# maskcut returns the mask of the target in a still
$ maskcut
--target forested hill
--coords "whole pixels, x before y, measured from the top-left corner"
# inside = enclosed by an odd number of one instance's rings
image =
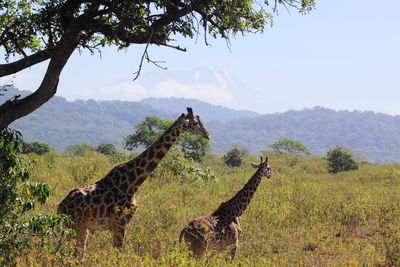
[[[225,123],[210,123],[208,127],[212,133],[214,149],[218,151],[223,151],[227,149],[234,143],[240,144],[254,153],[263,150],[282,136],[299,141],[306,145],[313,154],[325,154],[328,149],[337,146],[344,146],[357,152],[363,158],[373,162],[400,162],[400,116],[392,116],[380,113],[353,111],[339,111],[318,107],[310,109],[265,115],[255,118],[235,120]]]
[[[255,116],[252,112],[232,110],[198,101],[188,100],[186,105],[184,99],[146,100],[141,102],[107,101],[68,101],[61,97],[54,97],[51,101],[33,113],[13,123],[12,127],[21,131],[27,141],[36,140],[47,143],[54,149],[61,150],[68,145],[82,143],[93,145],[104,143],[112,143],[118,146],[122,146],[123,138],[133,132],[134,126],[149,115],[153,115],[164,118],[173,119],[178,113],[185,112],[185,107],[194,104],[194,112],[200,115],[203,120],[207,121],[206,126],[212,136],[212,148],[214,152],[222,152],[226,151],[236,144],[240,144],[253,153],[268,149],[268,145],[283,137],[293,139],[303,143],[315,154],[325,154],[327,150],[336,146],[344,146],[356,151],[370,161],[377,162],[389,162],[400,161],[400,116],[392,116],[380,113],[352,111],[339,111],[318,107],[296,111]],[[0,102],[4,101],[9,96],[0,96]],[[227,117],[242,118],[227,121]]]
[[[222,121],[232,118],[242,118],[248,116],[255,116],[257,113],[246,111],[240,111],[213,105],[195,100],[171,99],[167,99],[160,101],[149,99],[143,102],[78,100],[76,101],[68,101],[64,98],[59,96],[55,96],[47,103],[31,114],[13,123],[11,127],[21,131],[27,141],[37,140],[41,142],[48,143],[53,149],[62,150],[67,146],[72,144],[83,143],[93,145],[97,145],[103,143],[111,143],[121,147],[123,143],[123,138],[134,131],[134,126],[140,122],[147,116],[152,115],[166,119],[174,119],[176,115],[186,111],[187,106],[193,107],[194,113],[200,115],[203,121],[215,120]],[[29,94],[29,91],[22,91],[10,86],[6,92],[0,90],[0,104],[14,96],[19,94],[25,96]]]
[[[73,101],[67,101],[64,97],[55,96],[47,103],[31,114],[18,120],[10,126],[22,132],[25,140],[30,141],[37,140],[41,142],[48,143],[53,149],[62,150],[67,146],[79,143],[84,143],[92,145],[97,145],[103,143],[112,143],[121,147],[123,142],[123,138],[133,131],[134,125],[142,121],[147,115],[153,115],[164,118],[170,118],[169,114],[141,103],[137,102],[113,101],[85,101],[81,100]],[[13,88],[9,88],[5,95],[0,97],[0,103],[16,94],[26,95],[30,92],[24,91],[20,91]]]

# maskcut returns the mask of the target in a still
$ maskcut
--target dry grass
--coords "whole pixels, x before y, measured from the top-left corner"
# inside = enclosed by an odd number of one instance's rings
[[[379,165],[363,164],[359,170],[340,174],[333,176],[327,173],[324,159],[316,157],[293,157],[281,155],[270,155],[270,161],[274,171],[272,179],[263,180],[249,207],[241,218],[241,222],[243,231],[236,261],[232,264],[226,261],[224,255],[213,256],[196,262],[190,255],[185,245],[177,243],[180,231],[189,220],[196,216],[208,214],[239,190],[255,171],[247,163],[258,161],[257,157],[247,157],[243,166],[239,168],[232,168],[224,166],[220,156],[213,156],[202,163],[201,167],[210,167],[218,177],[218,181],[186,181],[179,177],[160,177],[167,172],[160,170],[145,182],[138,192],[137,199],[139,208],[129,227],[125,242],[126,252],[122,254],[112,249],[110,233],[98,232],[90,235],[87,257],[83,263],[77,262],[72,256],[74,241],[68,242],[59,254],[54,255],[52,245],[36,251],[28,251],[25,256],[19,259],[20,265],[41,266],[65,265],[104,266],[285,266],[346,266],[375,265],[379,266],[400,265],[400,165]],[[35,157],[34,169],[33,173],[37,180],[45,181],[51,185],[55,192],[46,204],[38,212],[55,211],[57,204],[71,189],[79,186],[76,172],[71,174],[71,164],[79,169],[78,163],[71,158],[56,154],[49,154],[41,157]],[[112,164],[99,155],[87,155],[80,164],[102,162],[96,166],[96,177],[88,178],[88,183],[94,182],[111,168]]]

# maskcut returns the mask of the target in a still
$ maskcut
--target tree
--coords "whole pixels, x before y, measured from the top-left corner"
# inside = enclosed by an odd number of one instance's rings
[[[184,133],[178,143],[178,145],[184,154],[186,158],[190,158],[196,161],[202,161],[208,152],[210,148],[210,144],[209,140],[197,135],[193,135],[188,133]]]
[[[101,144],[97,146],[96,151],[104,155],[109,156],[116,155],[118,152],[116,146],[112,144]]]
[[[14,266],[16,258],[25,248],[34,247],[43,247],[46,236],[59,235],[63,238],[71,237],[73,232],[67,228],[71,222],[68,218],[64,218],[57,214],[37,215],[32,215],[32,212],[35,208],[37,202],[44,204],[52,191],[46,183],[30,182],[31,175],[26,163],[20,157],[23,142],[21,133],[7,129],[0,131],[0,235],[0,266]],[[61,247],[62,240],[58,243]]]
[[[128,136],[124,138],[125,146],[128,150],[132,150],[139,147],[143,147],[147,148],[157,140],[161,135],[164,132],[170,127],[173,122],[169,120],[161,119],[155,116],[147,116],[144,121],[136,125],[134,134]],[[185,157],[190,158],[197,161],[201,161],[205,156],[209,149],[210,145],[209,141],[199,136],[183,133],[180,139],[177,144],[177,147],[184,153]]]
[[[74,51],[86,49],[93,53],[105,46],[115,46],[119,49],[123,49],[133,44],[146,44],[137,75],[139,75],[144,60],[158,64],[151,60],[147,51],[148,45],[154,45],[172,48],[182,51],[187,50],[172,42],[180,35],[185,38],[192,38],[198,35],[201,29],[205,34],[205,44],[208,36],[228,39],[237,33],[262,32],[266,24],[272,23],[272,14],[277,11],[279,6],[292,7],[302,12],[306,12],[313,8],[315,0],[279,0],[256,2],[252,0],[228,1],[166,0],[139,1],[117,0],[95,0],[91,1],[77,0],[44,0],[40,1],[32,0],[21,1],[17,0],[5,0],[0,2],[0,45],[5,51],[5,63],[0,65],[0,77],[13,74],[40,63],[48,61],[47,69],[37,90],[28,96],[20,99],[18,95],[5,102],[0,108],[0,130],[5,129],[10,123],[34,111],[54,96],[56,92],[61,72]]]
[[[172,122],[168,120],[161,119],[155,116],[146,116],[145,120],[135,126],[135,133],[124,138],[125,146],[128,150],[132,150],[139,147],[148,147],[158,139],[164,131],[168,129]]]
[[[331,149],[327,152],[327,156],[328,172],[334,174],[344,171],[357,170],[359,166],[357,162],[353,159],[352,154],[349,150],[343,147],[337,147],[333,149]]]
[[[243,160],[244,153],[239,149],[238,148],[234,148],[226,153],[223,157],[225,164],[231,167],[237,167],[241,165]]]
[[[273,150],[274,151],[278,153],[301,154],[310,155],[310,153],[307,147],[301,143],[297,141],[286,138],[281,138],[276,142],[270,145],[270,146]]]
[[[25,154],[34,153],[38,155],[42,155],[50,151],[50,148],[48,144],[42,143],[35,141],[34,142],[28,143],[23,143],[22,148],[22,153]]]

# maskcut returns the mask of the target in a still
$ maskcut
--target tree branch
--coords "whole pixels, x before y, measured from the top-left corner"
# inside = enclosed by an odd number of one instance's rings
[[[133,79],[134,82],[139,76],[141,72],[143,64],[144,59],[145,59],[149,62],[153,63],[155,65],[160,68],[165,69],[165,68],[159,65],[158,62],[151,60],[148,54],[148,48],[153,35],[153,30],[150,35],[144,51],[141,58],[139,66],[138,71],[134,72],[135,76]]]
[[[51,60],[47,69],[47,71],[41,84],[35,92],[28,96],[22,99],[16,99],[13,101],[8,101],[0,106],[0,130],[2,130],[8,126],[11,123],[17,119],[31,113],[38,108],[52,97],[53,97],[56,92],[58,84],[60,74],[69,57],[75,49],[75,47],[67,50],[63,53],[56,57]]]
[[[0,64],[0,77],[6,76],[11,74],[16,73],[24,69],[44,61],[48,59],[53,55],[54,49],[50,48],[40,51],[28,56],[14,62],[6,64]]]
[[[52,55],[46,72],[41,84],[35,92],[28,96],[22,99],[16,99],[15,101],[7,102],[0,106],[0,131],[4,129],[15,120],[29,114],[40,107],[56,94],[60,74],[72,53],[77,47],[79,43],[78,40],[81,29],[80,27],[83,20],[78,17],[71,25],[57,46],[57,50]],[[42,59],[49,55],[42,55],[41,59]],[[24,60],[23,63],[28,64]],[[36,60],[40,60],[37,57]]]

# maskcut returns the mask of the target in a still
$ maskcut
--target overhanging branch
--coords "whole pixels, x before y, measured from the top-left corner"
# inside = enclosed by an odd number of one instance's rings
[[[16,73],[26,68],[30,67],[34,65],[42,62],[50,58],[51,57],[54,50],[54,48],[50,49],[47,49],[37,52],[36,53],[23,58],[14,62],[6,64],[0,64],[0,77],[1,77]]]

